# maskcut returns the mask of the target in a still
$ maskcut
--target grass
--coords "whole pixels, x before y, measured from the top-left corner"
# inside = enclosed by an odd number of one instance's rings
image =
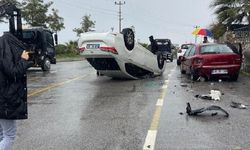
[[[244,72],[246,71],[241,70],[241,74],[242,74],[246,76],[250,77],[250,73],[248,72]]]
[[[74,61],[79,61],[85,59],[83,57],[78,54],[72,53],[68,53],[66,54],[57,54],[56,56],[57,62]]]

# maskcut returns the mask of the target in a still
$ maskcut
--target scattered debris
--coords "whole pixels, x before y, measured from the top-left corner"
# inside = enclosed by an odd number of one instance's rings
[[[219,101],[221,96],[221,92],[218,90],[211,90],[210,92],[210,96],[211,96],[213,100]]]
[[[242,150],[241,146],[235,146],[231,149],[234,150]]]
[[[242,104],[243,103],[234,102],[232,101],[230,105],[230,106],[234,108],[245,109],[247,108],[246,105]]]
[[[212,90],[211,89],[210,94],[202,95],[195,95],[196,98],[199,98],[207,100],[212,100],[219,101],[222,94],[221,93],[219,90]]]
[[[212,97],[209,95],[195,95],[196,98],[199,98],[207,100],[212,100]]]
[[[223,112],[225,115],[225,117],[229,117],[229,116],[228,112],[221,108],[221,107],[213,105],[206,108],[203,107],[203,108],[192,110],[190,103],[187,103],[186,112],[187,114],[191,116],[195,116],[206,111],[213,111],[211,110],[219,111]],[[213,113],[212,112],[212,116],[218,115],[217,114],[217,112]]]
[[[180,86],[185,87],[189,86],[186,84],[180,84]]]

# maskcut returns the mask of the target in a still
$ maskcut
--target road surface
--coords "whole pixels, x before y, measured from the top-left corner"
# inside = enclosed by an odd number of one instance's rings
[[[181,75],[179,69],[176,65],[177,62],[167,63],[167,68],[163,75],[153,78],[148,78],[140,80],[116,80],[106,77],[97,77],[94,69],[85,61],[77,61],[73,62],[63,62],[53,66],[50,72],[45,73],[38,69],[31,69],[28,73],[28,100],[29,120],[18,121],[18,126],[17,137],[13,146],[12,150],[133,150],[152,149],[161,150],[188,149],[192,150],[197,149],[249,149],[250,145],[250,132],[249,128],[250,120],[250,109],[238,109],[230,107],[231,101],[240,102],[246,104],[250,104],[250,95],[249,91],[250,83],[249,77],[240,76],[239,81],[235,82],[226,81],[218,82],[217,80],[205,82],[191,82],[186,75]],[[190,102],[193,108],[199,108],[212,105],[218,105],[227,111],[231,115],[227,118],[223,117],[219,112],[217,116],[212,116],[208,113],[198,116],[187,116],[186,111],[186,102]],[[195,94],[205,94],[209,93],[210,89],[219,89],[223,94],[220,101],[209,101],[195,98]]]

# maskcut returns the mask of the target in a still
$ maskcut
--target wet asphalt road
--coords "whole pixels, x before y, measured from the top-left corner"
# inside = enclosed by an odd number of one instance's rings
[[[250,104],[250,81],[248,77],[240,76],[238,82],[223,81],[219,83],[215,80],[206,82],[190,82],[185,75],[181,75],[175,62],[166,64],[168,65],[162,77],[149,78],[141,80],[114,80],[107,77],[97,77],[93,68],[85,61],[80,61],[76,62],[63,62],[52,66],[52,70],[48,73],[44,73],[38,69],[30,69],[28,75],[28,88],[29,120],[18,121],[18,128],[17,137],[12,150],[142,150],[144,145],[148,149],[152,149],[154,144],[156,150],[189,149],[250,149],[250,109],[242,110],[229,107],[231,101],[241,102],[245,104]],[[230,116],[226,118],[219,114],[212,117],[209,113],[196,117],[187,116],[185,112],[186,102],[190,102],[193,108],[200,108],[205,106],[216,105],[220,106],[229,112]],[[208,101],[195,98],[194,95],[199,94],[207,94],[210,89],[219,89],[223,93],[221,101]],[[156,140],[147,137],[152,129],[156,132]],[[158,100],[162,98],[160,105]]]

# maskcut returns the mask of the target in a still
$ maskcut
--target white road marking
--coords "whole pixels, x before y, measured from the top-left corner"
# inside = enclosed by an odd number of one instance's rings
[[[143,147],[143,150],[154,150],[156,137],[157,133],[157,130],[149,130],[146,138],[145,143]]]
[[[156,106],[163,106],[163,104],[164,100],[160,98],[159,100],[158,98],[158,102],[157,100]]]
[[[166,84],[165,83],[162,87],[162,89],[167,89],[168,85]]]
[[[160,98],[158,98],[156,105],[155,110],[151,123],[150,127],[147,134],[143,148],[143,150],[154,150],[155,146],[155,144],[157,133],[160,117],[163,104],[164,104],[164,100],[166,92],[168,86],[169,80],[165,80],[160,94]],[[172,73],[174,70],[173,68],[168,75],[170,78],[172,74]]]

